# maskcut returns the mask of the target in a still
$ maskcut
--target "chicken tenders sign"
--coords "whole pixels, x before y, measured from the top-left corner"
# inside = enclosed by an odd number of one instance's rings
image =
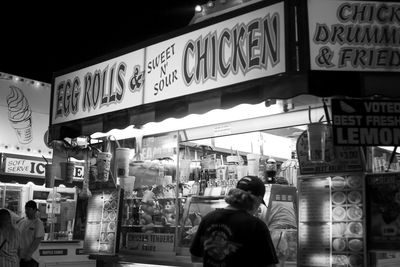
[[[279,2],[272,5],[257,9],[230,19],[154,44],[144,48],[77,71],[55,77],[54,87],[51,124],[56,124],[102,114],[146,104],[214,89],[237,83],[269,76],[285,72],[285,59],[284,2]]]
[[[333,127],[334,132],[335,144],[340,145],[348,145],[359,146],[363,145],[380,146],[396,146],[400,145],[400,102],[385,100],[356,100],[332,99],[332,105]]]

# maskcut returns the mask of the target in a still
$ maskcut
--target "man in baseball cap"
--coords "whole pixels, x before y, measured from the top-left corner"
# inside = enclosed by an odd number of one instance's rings
[[[272,267],[279,263],[269,230],[266,224],[254,214],[263,202],[263,197],[266,191],[264,183],[257,176],[245,176],[238,181],[236,188],[230,189],[225,199],[228,204],[225,208],[217,209],[206,214],[201,220],[190,247],[191,258],[193,262],[202,262],[204,267],[223,266],[237,267],[248,266],[259,266]]]
[[[19,221],[17,226],[21,234],[21,242],[20,263],[20,267],[27,267],[38,266],[38,258],[35,259],[36,256],[35,251],[39,248],[40,243],[44,236],[44,227],[43,223],[37,215],[37,205],[35,201],[29,200],[25,205],[25,211],[26,217]]]
[[[263,198],[264,198],[265,192],[266,192],[264,183],[256,176],[246,176],[244,177],[238,181],[236,188],[237,188],[250,193],[260,199],[262,204],[266,205]]]

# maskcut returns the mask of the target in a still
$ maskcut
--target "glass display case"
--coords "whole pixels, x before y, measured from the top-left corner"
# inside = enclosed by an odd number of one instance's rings
[[[179,232],[179,236],[178,253],[182,255],[189,255],[189,247],[194,236],[197,230],[201,220],[205,215],[212,211],[216,209],[223,208],[227,206],[223,196],[199,196],[195,195],[187,198],[184,208],[184,213],[182,219],[180,223]]]
[[[0,208],[5,208],[13,212],[17,215],[19,216],[23,216],[23,211],[24,213],[23,207],[24,203],[23,202],[23,190],[24,192],[23,186],[19,185],[5,184],[1,184],[0,182]]]
[[[31,187],[31,199],[37,203],[38,207],[38,215],[44,223],[45,229],[45,235],[44,240],[49,241],[60,240],[58,241],[73,240],[73,232],[75,221],[77,194],[76,188],[69,188],[62,186],[51,188],[47,188],[43,186],[35,186],[37,185]]]
[[[123,203],[120,250],[122,253],[151,255],[158,254],[167,254],[174,255],[175,247],[175,236],[177,223],[182,217],[182,207],[185,202],[181,188],[177,186],[176,172],[177,164],[177,146],[178,144],[177,133],[163,134],[165,135],[149,136],[143,137],[142,141],[138,146],[136,150],[135,160],[130,161],[129,172],[129,176],[124,178],[119,178],[121,185],[125,187],[125,193]],[[128,183],[132,186],[129,190]]]
[[[189,248],[201,219],[210,212],[227,206],[225,198],[231,188],[235,187],[238,180],[245,175],[255,175],[265,180],[267,193],[264,198],[268,207],[260,208],[258,215],[270,228],[273,240],[281,256],[285,261],[285,266],[295,266],[297,259],[297,189],[291,183],[271,185],[268,180],[272,172],[268,172],[266,164],[268,158],[273,157],[264,155],[272,151],[263,148],[251,150],[244,147],[240,143],[249,143],[260,137],[261,133],[238,135],[231,138],[223,137],[186,141],[182,141],[181,132],[171,132],[171,133],[140,137],[136,139],[135,146],[129,148],[137,153],[129,160],[129,176],[118,178],[120,185],[124,188],[119,249],[120,255],[148,263],[163,259],[167,264],[179,258],[190,262]],[[280,166],[288,160],[293,160],[289,142],[285,142],[288,146],[287,157],[275,156],[276,170],[276,181],[292,181],[293,172],[282,172],[283,177],[279,177]],[[268,145],[262,142],[261,146]]]

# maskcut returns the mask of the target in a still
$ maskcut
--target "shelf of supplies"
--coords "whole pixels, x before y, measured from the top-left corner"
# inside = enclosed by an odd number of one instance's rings
[[[224,199],[225,197],[225,195],[217,196],[201,196],[195,195],[197,196],[190,196],[192,197],[192,201],[196,199],[203,200],[215,200]]]
[[[151,227],[161,228],[170,227],[175,227],[175,225],[152,225]],[[145,226],[149,226],[147,225],[131,225],[123,224],[125,225],[121,225],[121,227],[136,227],[140,228]]]
[[[177,198],[175,197],[156,197],[153,199],[158,200],[173,200]],[[124,200],[141,200],[144,198],[142,197],[137,197],[133,198],[124,198]],[[184,196],[182,197],[178,197],[178,199],[186,199],[187,197],[188,196]]]

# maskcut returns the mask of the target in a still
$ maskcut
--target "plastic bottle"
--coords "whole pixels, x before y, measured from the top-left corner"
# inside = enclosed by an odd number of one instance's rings
[[[227,156],[227,176],[228,180],[231,179],[237,179],[237,167],[239,164],[239,160],[237,156]]]
[[[204,195],[205,189],[207,187],[207,183],[205,171],[202,171],[200,175],[199,190],[199,195],[202,196]]]
[[[73,235],[72,231],[69,231],[68,234],[68,239],[69,241],[73,240]]]
[[[259,162],[258,177],[265,183],[266,181],[266,158],[265,156],[261,156],[259,160]]]

